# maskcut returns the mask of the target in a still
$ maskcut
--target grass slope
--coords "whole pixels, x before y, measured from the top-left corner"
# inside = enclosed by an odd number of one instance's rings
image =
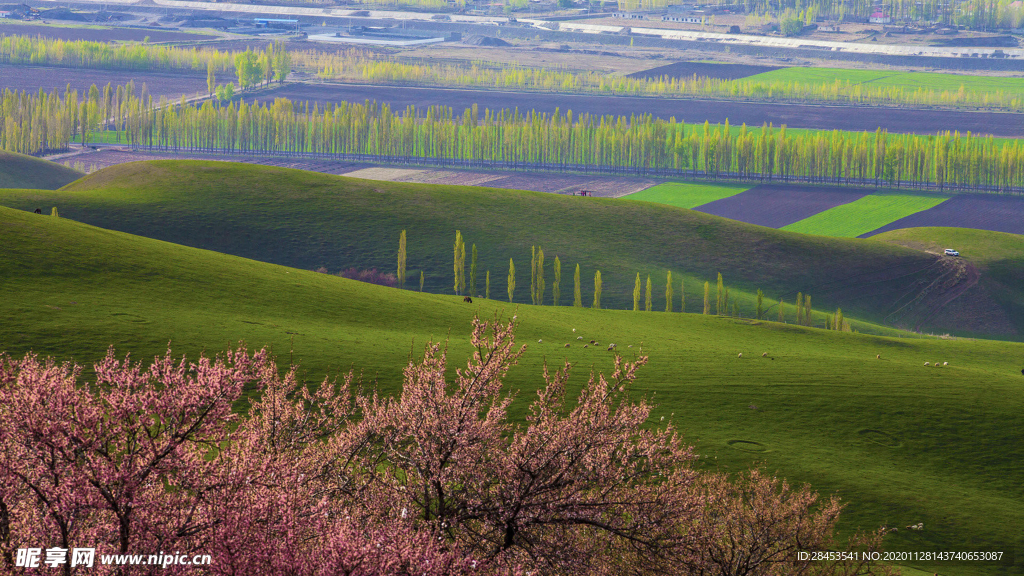
[[[638,200],[658,203],[682,208],[691,209],[713,201],[732,196],[748,190],[751,186],[742,184],[715,184],[688,182],[667,182],[647,189],[624,196],[623,199]]]
[[[948,195],[895,191],[881,191],[861,198],[853,202],[835,207],[784,227],[787,231],[835,237],[854,238],[877,229],[896,220],[933,207],[948,199]]]
[[[893,87],[914,90],[922,88],[931,90],[957,92],[962,85],[966,91],[981,92],[1002,92],[1011,94],[1024,92],[1024,78],[951,74],[946,73],[908,72],[888,70],[869,70],[793,67],[770,71],[749,77],[746,80],[756,80],[830,84],[838,81],[877,87]]]
[[[915,296],[946,273],[935,256],[875,241],[815,237],[749,225],[688,210],[644,202],[482,188],[370,181],[281,168],[219,162],[161,161],[120,165],[96,172],[57,192],[0,190],[0,205],[28,210],[40,203],[57,206],[62,216],[111,229],[302,269],[325,267],[332,272],[350,267],[395,270],[397,239],[402,229],[408,230],[408,276],[413,286],[425,270],[427,292],[452,293],[452,241],[456,230],[461,230],[470,255],[473,243],[479,250],[477,293],[484,292],[485,272],[490,271],[493,297],[505,294],[510,257],[518,267],[516,302],[529,302],[529,262],[532,245],[545,249],[549,303],[553,289],[552,264],[557,254],[563,265],[562,302],[571,302],[573,270],[580,263],[584,303],[591,304],[595,269],[603,273],[602,307],[633,309],[632,290],[636,274],[652,277],[655,309],[664,309],[665,271],[673,271],[676,310],[679,303],[679,279],[685,277],[688,312],[702,309],[703,281],[713,283],[720,271],[743,317],[754,314],[753,292],[765,291],[769,317],[776,319],[778,298],[791,302],[798,291],[811,294],[817,311],[842,307],[849,317],[878,323],[900,308],[899,325],[915,326],[927,319],[928,302],[942,293],[934,290]],[[1004,321],[989,333],[1016,334],[1016,329]],[[786,318],[795,318],[795,308],[789,303]],[[988,301],[971,302],[969,306],[988,306]],[[824,316],[819,313],[815,323],[824,326]],[[877,329],[858,324],[858,330]]]
[[[973,229],[937,227],[922,227],[896,230],[877,235],[873,239],[939,255],[946,248],[953,248],[960,251],[962,259],[972,263],[982,271],[986,287],[992,296],[1007,313],[1013,322],[1024,322],[1024,297],[1019,290],[1024,284],[1024,236],[1020,235]]]
[[[673,417],[703,457],[703,466],[733,471],[758,462],[794,482],[808,482],[824,494],[836,492],[849,502],[842,525],[845,535],[856,529],[925,523],[924,532],[898,531],[887,538],[888,550],[1016,550],[1020,559],[1023,490],[1019,466],[1024,450],[1019,418],[1024,405],[1019,365],[1023,345],[992,341],[889,338],[698,315],[526,306],[479,299],[468,305],[456,297],[395,290],[100,229],[73,221],[0,208],[0,288],[5,296],[0,303],[0,349],[17,355],[29,350],[87,362],[102,356],[110,343],[141,360],[163,352],[169,340],[176,354],[220,351],[241,339],[256,347],[270,344],[283,365],[294,360],[310,382],[354,367],[388,394],[397,390],[402,366],[427,338],[451,336],[449,351],[455,367],[469,354],[468,327],[473,315],[518,314],[520,342],[530,343],[521,363],[510,372],[509,385],[529,399],[544,363],[567,359],[576,366],[572,386],[578,386],[591,369],[608,370],[612,358],[603,346],[581,347],[573,337],[616,343],[625,356],[643,350],[652,360],[641,373],[638,390],[651,392],[659,406],[654,418]],[[1019,573],[1019,566],[917,563],[930,574],[995,575]],[[924,368],[923,361],[950,361],[949,368]],[[522,401],[514,406],[517,417],[524,415]]]
[[[66,185],[81,177],[82,173],[56,163],[25,155],[0,150],[0,188],[28,188],[53,190]]]

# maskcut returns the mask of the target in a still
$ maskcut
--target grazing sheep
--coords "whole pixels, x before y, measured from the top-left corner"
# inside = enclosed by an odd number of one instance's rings
[[[567,343],[564,347],[567,348],[571,347],[569,346],[571,345]]]
[[[574,329],[573,327],[572,332],[574,332],[575,334],[576,331],[575,327]]]
[[[592,344],[596,344],[596,341],[594,340],[592,340],[588,343]]]
[[[464,297],[463,301],[468,303],[472,303],[472,298],[468,295]]]
[[[948,366],[948,362],[943,362],[943,366]]]
[[[630,348],[634,347],[631,345],[626,346],[629,348]],[[1022,373],[1024,373],[1024,370],[1022,370]]]
[[[588,345],[586,344],[582,347],[587,348],[588,348]]]
[[[610,344],[607,349],[609,351],[611,351],[615,349],[615,345],[614,344]]]
[[[876,354],[876,359],[880,359],[880,354]]]
[[[742,356],[742,352],[741,352],[738,354],[738,358],[742,358],[743,354]]]
[[[582,336],[578,336],[577,339],[578,340],[583,340],[583,337]]]
[[[762,357],[766,357],[768,356],[767,352],[763,352],[762,355]]]
[[[925,366],[929,366],[930,364],[929,362],[925,362],[924,365]]]
[[[539,338],[538,343],[543,343],[543,341],[544,340],[540,339]]]
[[[934,364],[935,367],[939,367],[941,366],[939,362],[937,360]]]

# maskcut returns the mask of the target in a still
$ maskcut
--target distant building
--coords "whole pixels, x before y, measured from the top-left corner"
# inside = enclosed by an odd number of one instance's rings
[[[11,12],[7,11],[0,11],[0,18],[6,19],[11,17]]]
[[[615,12],[612,17],[619,18],[628,19],[643,20],[647,18],[644,14],[632,12]]]
[[[869,18],[869,23],[884,24],[891,24],[891,17],[880,11],[878,11],[871,14]]]
[[[703,16],[685,15],[665,15],[660,19],[667,22],[673,22],[697,24],[703,24]]]
[[[825,32],[836,33],[841,32],[840,25],[837,23],[830,23],[828,24],[822,24],[818,26],[818,31]]]

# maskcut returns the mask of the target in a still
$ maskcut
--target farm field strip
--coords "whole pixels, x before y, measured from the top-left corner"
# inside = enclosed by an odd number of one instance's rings
[[[752,186],[745,184],[718,184],[687,182],[666,182],[647,189],[629,194],[622,198],[626,199],[653,202],[683,208],[690,209],[747,191]]]
[[[178,41],[189,42],[216,38],[216,36],[188,31],[143,29],[139,28],[115,27],[92,25],[60,25],[28,23],[12,23],[0,22],[0,35],[8,35],[41,36],[47,38],[66,40],[82,40],[108,42],[113,41],[133,41],[140,42],[147,38],[152,42]]]
[[[863,233],[858,237],[870,237],[883,232],[905,228],[932,227],[947,227],[968,228],[1015,234],[1024,234],[1024,197],[988,194],[958,194],[932,208],[915,213],[887,224],[867,233]]]
[[[806,68],[793,67],[774,70],[747,77],[746,80],[771,82],[776,81],[810,83],[829,85],[837,81],[853,84],[870,84],[876,86],[886,86],[913,90],[921,88],[939,91],[957,91],[962,85],[966,91],[1002,91],[1008,93],[1024,93],[1024,78],[1016,77],[985,76],[919,72],[908,72],[888,70],[863,70],[820,68]]]
[[[763,184],[754,187],[744,192],[696,207],[698,211],[739,221],[774,228],[781,228],[835,207],[855,201],[871,193],[869,189],[785,185],[781,184]]]
[[[161,96],[166,96],[170,99],[176,99],[182,95],[189,96],[206,93],[206,74],[191,74],[148,72],[125,70],[87,69],[60,67],[42,67],[0,64],[0,91],[5,89],[35,93],[41,90],[48,92],[57,90],[62,94],[69,83],[73,90],[78,90],[80,94],[87,94],[91,86],[95,84],[100,90],[108,83],[113,87],[125,84],[134,80],[137,90],[141,90],[143,85],[157,100]]]
[[[883,191],[868,195],[849,203],[832,208],[805,219],[783,227],[787,231],[836,237],[856,237],[918,212],[931,208],[949,199],[948,195]]]

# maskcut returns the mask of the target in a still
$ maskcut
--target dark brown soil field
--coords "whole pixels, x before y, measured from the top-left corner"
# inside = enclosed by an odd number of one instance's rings
[[[948,200],[932,208],[895,221],[881,228],[861,236],[865,238],[887,231],[904,228],[921,227],[952,227],[969,228],[1017,234],[1024,234],[1024,197],[982,194],[963,194],[954,196]]]
[[[797,185],[768,184],[756,186],[745,192],[694,208],[698,211],[748,223],[775,228],[780,228],[834,207],[854,201],[872,192],[870,189],[856,188],[824,187],[803,186]]]
[[[629,74],[627,77],[655,79],[664,77],[688,79],[694,76],[729,80],[742,78],[779,69],[780,67],[722,63],[690,62],[679,62]]]
[[[101,90],[108,82],[113,86],[122,85],[134,79],[139,90],[144,82],[153,97],[165,96],[175,100],[181,95],[192,96],[206,91],[205,71],[202,75],[182,74],[169,74],[148,72],[48,67],[32,67],[0,64],[0,89],[22,90],[36,93],[41,88],[48,92],[57,88],[62,94],[68,83],[80,92],[86,91],[95,83]],[[219,84],[230,80],[225,78],[217,80]]]
[[[1006,137],[1024,137],[1024,114],[964,111],[898,109],[890,108],[763,103],[541,93],[534,93],[344,84],[301,84],[295,83],[261,92],[256,99],[268,103],[280,97],[302,102],[376,101],[389,103],[393,110],[401,111],[411,104],[423,110],[432,105],[451,106],[457,114],[477,103],[481,109],[531,109],[551,113],[558,107],[562,114],[571,109],[577,117],[581,114],[627,116],[649,113],[658,118],[684,120],[688,123],[720,123],[728,119],[732,125],[761,126],[765,122],[797,128],[874,131],[879,127],[897,133],[935,134],[940,131],[953,130]]]
[[[193,34],[175,31],[169,31],[116,27],[102,29],[38,25],[5,23],[0,23],[0,35],[7,35],[42,36],[47,38],[69,40],[85,40],[105,42],[114,41],[141,41],[147,37],[153,42],[194,41],[216,38],[209,35]]]

